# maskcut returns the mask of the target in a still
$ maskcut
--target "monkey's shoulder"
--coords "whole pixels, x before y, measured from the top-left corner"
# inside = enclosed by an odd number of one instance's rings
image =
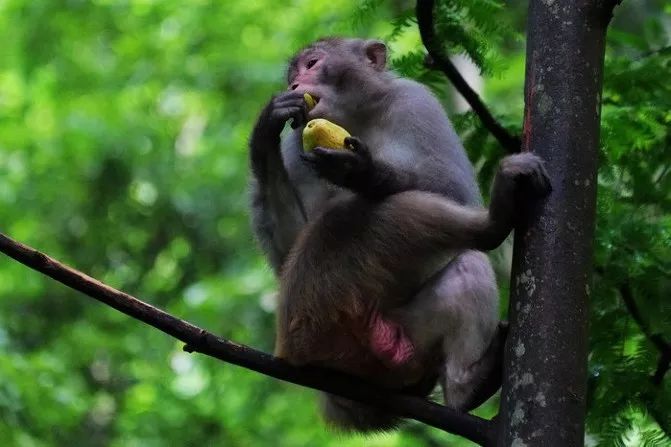
[[[456,143],[456,134],[442,104],[429,88],[422,84],[413,80],[405,78],[397,78],[392,81],[387,108],[389,116],[387,122],[400,135],[414,135],[418,132],[422,135],[426,135],[440,139],[447,137],[451,143]],[[409,128],[414,131],[408,132]]]
[[[419,111],[421,115],[432,113],[439,111],[444,115],[444,110],[437,98],[426,85],[408,78],[399,77],[392,81],[391,95],[392,100],[395,104],[415,109],[414,111]]]

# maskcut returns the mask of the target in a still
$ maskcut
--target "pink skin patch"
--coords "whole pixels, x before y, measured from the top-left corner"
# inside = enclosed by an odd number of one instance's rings
[[[370,322],[370,346],[374,355],[383,361],[394,366],[401,366],[410,360],[414,354],[414,347],[411,341],[405,334],[402,326],[392,321],[384,319],[375,313]]]

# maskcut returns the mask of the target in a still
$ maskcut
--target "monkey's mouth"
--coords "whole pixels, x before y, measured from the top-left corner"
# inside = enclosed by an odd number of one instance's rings
[[[320,97],[311,93],[310,94],[314,102],[313,106],[309,108],[308,112],[311,117],[313,117],[317,114],[321,112],[319,107],[321,99]]]

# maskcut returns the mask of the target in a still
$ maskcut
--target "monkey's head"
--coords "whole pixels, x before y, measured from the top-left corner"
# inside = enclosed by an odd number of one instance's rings
[[[337,38],[325,38],[317,41],[300,51],[290,60],[287,75],[288,89],[309,93],[319,101],[309,114],[309,118],[326,118],[346,126],[359,115],[363,108],[380,93],[386,91],[381,87],[393,77],[386,69],[386,58],[387,50],[385,44],[377,40],[372,40]]]

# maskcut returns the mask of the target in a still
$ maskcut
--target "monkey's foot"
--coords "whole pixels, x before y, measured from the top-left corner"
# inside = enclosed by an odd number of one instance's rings
[[[383,318],[379,316],[375,316],[370,323],[370,343],[373,354],[384,362],[394,366],[399,366],[404,364],[412,358],[414,354],[414,347],[411,341],[406,335],[401,325],[392,321]]]

